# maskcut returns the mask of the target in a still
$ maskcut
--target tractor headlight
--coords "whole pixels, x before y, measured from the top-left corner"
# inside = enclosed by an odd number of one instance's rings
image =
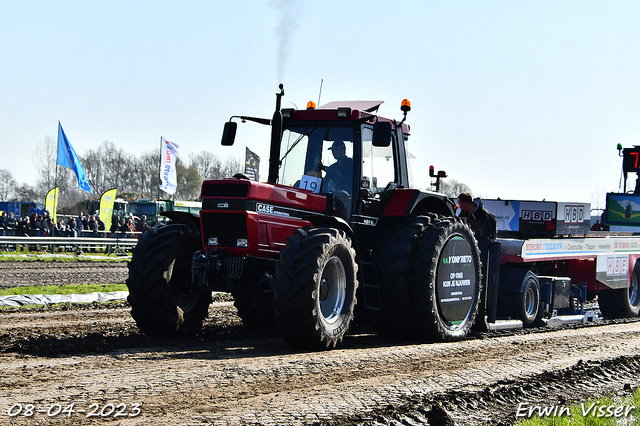
[[[216,237],[209,237],[207,242],[209,246],[218,246],[218,238]]]
[[[248,247],[248,239],[244,238],[238,238],[237,241],[237,247]]]

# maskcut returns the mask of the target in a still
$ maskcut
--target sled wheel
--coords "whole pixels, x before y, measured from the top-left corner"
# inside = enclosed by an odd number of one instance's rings
[[[598,295],[598,299],[600,310],[604,317],[609,318],[625,318],[638,316],[640,312],[640,290],[639,286],[640,266],[640,260],[637,260],[629,280],[629,287],[620,289],[599,291]]]
[[[530,270],[525,277],[522,287],[522,291],[519,298],[519,303],[517,315],[518,319],[522,320],[524,327],[539,325],[542,317],[542,310],[540,306],[540,289],[537,277]]]

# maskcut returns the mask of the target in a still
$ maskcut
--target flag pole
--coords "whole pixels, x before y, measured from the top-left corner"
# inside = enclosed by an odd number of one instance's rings
[[[162,166],[162,155],[163,151],[162,142],[162,135],[160,138],[160,148],[159,167],[159,172]],[[157,201],[161,200],[160,199],[160,186],[158,186],[158,192]],[[155,221],[155,218],[154,219]]]
[[[56,146],[56,161],[54,179],[54,188],[57,188],[57,184],[58,164],[58,158],[60,131],[60,121],[58,121],[59,128],[58,133],[57,143]],[[58,191],[54,191],[54,206],[58,206],[58,201],[57,199],[58,195]],[[56,234],[56,229],[57,223],[53,224],[52,234],[55,238]],[[46,199],[45,202],[46,204]]]

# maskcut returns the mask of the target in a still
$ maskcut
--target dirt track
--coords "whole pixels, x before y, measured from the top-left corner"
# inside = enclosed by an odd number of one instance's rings
[[[78,284],[104,284],[119,283],[124,284],[128,274],[127,262],[69,262],[39,261],[7,262],[0,262],[0,288],[30,285],[55,285]]]
[[[255,332],[244,329],[229,298],[211,304],[210,316],[200,334],[188,340],[149,338],[139,333],[125,303],[53,307],[30,310],[0,310],[0,424],[159,424],[178,425],[295,424],[440,425],[513,424],[518,403],[568,405],[569,400],[585,401],[588,396],[607,392],[628,393],[640,383],[640,323],[635,321],[559,328],[552,331],[526,330],[473,335],[468,341],[443,344],[414,344],[380,339],[367,328],[355,328],[339,351],[298,353],[283,344],[274,332]],[[45,271],[40,271],[41,283],[48,284]],[[74,280],[84,280],[78,267]],[[72,406],[73,412],[52,414]]]

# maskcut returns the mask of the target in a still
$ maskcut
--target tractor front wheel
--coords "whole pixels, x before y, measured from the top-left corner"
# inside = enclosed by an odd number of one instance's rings
[[[276,265],[276,276],[273,303],[275,319],[286,343],[297,348],[311,350],[335,348],[343,339],[353,318],[358,284],[355,254],[351,241],[343,231],[331,228],[306,228],[296,230],[287,240],[286,246],[281,249],[279,261]]]
[[[203,320],[208,314],[208,309],[211,302],[211,292],[191,288],[191,262],[193,254],[200,246],[200,238],[197,232],[182,224],[170,224],[158,229],[154,229],[142,235],[133,251],[129,266],[129,276],[126,282],[129,292],[128,301],[131,306],[131,314],[141,331],[150,335],[172,337],[192,334],[201,328]]]

